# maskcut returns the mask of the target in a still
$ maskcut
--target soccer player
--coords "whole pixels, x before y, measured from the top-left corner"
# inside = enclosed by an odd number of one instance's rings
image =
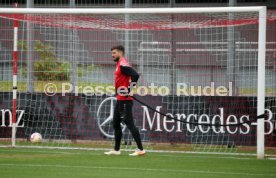
[[[120,45],[119,46],[115,46],[111,48],[113,60],[117,63],[115,73],[115,84],[116,96],[117,100],[114,112],[113,124],[115,135],[115,145],[114,150],[109,151],[104,153],[107,155],[121,155],[120,149],[120,145],[122,136],[122,131],[120,123],[124,122],[131,133],[137,145],[138,149],[133,153],[129,156],[140,156],[146,153],[143,148],[139,132],[134,123],[132,112],[133,98],[129,95],[139,78],[139,74],[131,67],[127,60],[124,56],[124,47]]]

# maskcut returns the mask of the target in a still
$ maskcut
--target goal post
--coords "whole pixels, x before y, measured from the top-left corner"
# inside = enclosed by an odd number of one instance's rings
[[[275,16],[267,16],[267,7],[253,6],[251,7],[219,7],[197,8],[130,8],[89,9],[11,8],[0,8],[0,33],[4,34],[0,38],[7,43],[0,45],[5,47],[4,53],[9,56],[11,51],[9,43],[18,44],[14,49],[18,48],[18,77],[11,79],[12,71],[9,65],[0,64],[4,72],[2,84],[8,86],[13,82],[13,88],[0,88],[0,107],[11,106],[3,109],[12,109],[12,117],[15,118],[17,110],[26,110],[21,121],[12,119],[12,146],[37,146],[71,148],[80,147],[85,148],[87,143],[93,142],[91,148],[100,143],[104,146],[114,139],[112,125],[112,114],[116,100],[113,96],[106,93],[99,95],[86,86],[94,88],[100,87],[105,89],[112,85],[114,65],[110,59],[110,48],[117,44],[128,44],[129,61],[141,75],[138,85],[135,94],[139,99],[160,112],[165,113],[164,117],[146,106],[139,103],[134,104],[134,115],[144,143],[151,149],[155,143],[160,145],[164,143],[169,145],[180,144],[189,151],[220,152],[226,153],[236,151],[238,146],[256,147],[257,158],[263,159],[265,155],[265,128],[269,125],[268,131],[271,136],[274,131],[274,122],[276,94],[274,90],[276,86],[275,82],[266,87],[266,57],[267,53],[266,46],[267,18],[275,22]],[[28,46],[26,35],[29,33],[26,23],[32,23],[34,27],[33,42],[34,48],[32,52],[36,59],[30,62],[33,66],[32,75],[33,82],[26,82],[26,66]],[[227,63],[227,55],[232,52],[227,49],[227,27],[236,26],[238,31],[233,34],[235,40],[234,62]],[[134,149],[133,140],[126,127],[122,125],[126,149]],[[29,144],[29,136],[34,132],[40,132],[43,138],[43,143]],[[18,37],[14,32],[14,41],[5,38],[12,34],[11,23],[18,20]],[[256,120],[256,117],[264,114],[266,110],[267,104],[272,114],[269,124],[263,117]],[[6,116],[6,110],[2,110],[1,127],[7,130],[9,125]],[[146,95],[139,95],[141,91],[151,88],[151,83],[156,83],[156,88]],[[155,96],[153,93],[165,90],[165,87],[172,90],[166,95]],[[10,92],[18,86],[18,91],[13,91],[14,105],[7,104],[11,99]],[[26,91],[27,83],[33,83],[34,92],[30,93]],[[177,86],[189,88],[179,95],[175,90]],[[275,72],[272,65],[269,69],[269,77],[273,78]],[[0,131],[0,144],[7,136]],[[235,79],[228,80],[229,75],[238,75]],[[266,100],[267,95],[271,101],[269,106]],[[244,125],[234,126],[243,122],[249,122]],[[20,145],[15,144],[15,139],[20,141]],[[170,118],[182,120],[184,122],[178,122]],[[228,13],[234,13],[229,20]],[[7,64],[12,59],[7,57]],[[253,122],[257,123],[256,129]],[[125,14],[129,14],[126,20]],[[223,96],[218,95],[223,92]],[[227,70],[231,68],[236,70]]]
[[[259,10],[259,32],[258,36],[259,40],[258,47],[258,87],[257,92],[258,90],[258,96],[257,101],[258,99],[257,110],[257,114],[260,115],[265,113],[265,71],[266,51],[266,16],[267,12],[266,7],[264,7]],[[262,118],[257,121],[257,157],[263,160],[264,156],[264,119]]]

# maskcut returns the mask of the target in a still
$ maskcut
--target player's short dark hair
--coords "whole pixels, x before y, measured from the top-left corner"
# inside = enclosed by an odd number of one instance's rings
[[[124,46],[120,45],[116,45],[118,46],[113,46],[111,49],[111,51],[117,49],[115,50],[122,51],[124,54],[125,50]]]

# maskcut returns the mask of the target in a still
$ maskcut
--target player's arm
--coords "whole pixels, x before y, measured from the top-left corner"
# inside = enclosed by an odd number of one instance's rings
[[[120,69],[122,73],[131,77],[131,83],[129,87],[129,92],[131,92],[133,88],[136,84],[139,78],[139,75],[132,67],[128,66],[120,66]]]

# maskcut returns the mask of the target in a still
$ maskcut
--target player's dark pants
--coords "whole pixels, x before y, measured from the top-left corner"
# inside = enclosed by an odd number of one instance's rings
[[[138,148],[143,151],[143,147],[141,141],[140,134],[134,123],[132,112],[133,101],[131,100],[117,100],[116,106],[114,112],[113,125],[115,132],[115,148],[113,148],[117,151],[120,150],[120,144],[122,136],[122,131],[120,123],[123,122],[125,123],[127,127],[130,131],[136,143]]]

